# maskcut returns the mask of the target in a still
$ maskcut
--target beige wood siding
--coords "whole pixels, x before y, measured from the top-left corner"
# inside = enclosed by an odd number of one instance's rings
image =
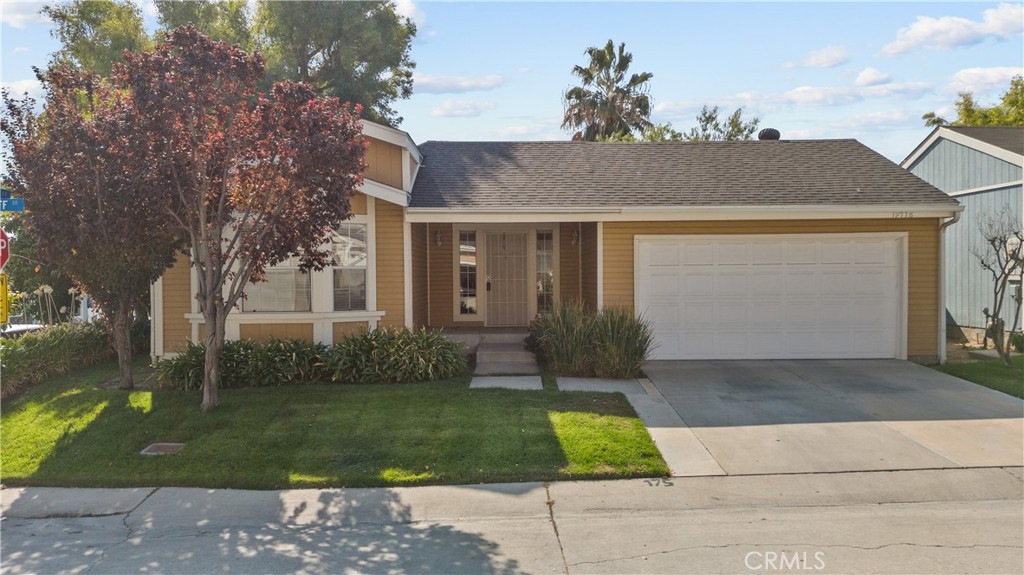
[[[357,215],[364,215],[367,213],[366,204],[366,196],[361,193],[352,193],[350,197],[350,213]]]
[[[338,343],[347,336],[353,335],[357,335],[369,329],[368,322],[362,321],[364,322],[336,322],[332,324],[333,342]]]
[[[581,223],[580,249],[581,255],[581,296],[584,303],[591,308],[597,308],[597,224],[592,222]]]
[[[365,173],[365,177],[402,190],[403,177],[402,162],[403,148],[399,146],[373,138],[366,137],[368,143],[366,154],[367,167]]]
[[[581,298],[580,285],[580,244],[572,245],[573,232],[579,233],[580,224],[575,222],[565,222],[560,224],[559,268],[559,282],[560,298],[566,301]]]
[[[376,221],[376,272],[377,310],[386,312],[379,325],[385,327],[403,327],[405,323],[404,278],[404,220],[402,207],[385,201],[375,201]]]
[[[191,312],[191,268],[188,255],[178,255],[174,265],[164,273],[162,280],[162,288],[163,292],[161,313],[163,318],[163,350],[164,354],[181,351],[191,336],[191,325],[185,315]]]
[[[428,324],[428,264],[427,260],[428,256],[427,224],[423,223],[411,223],[412,277],[413,323],[415,327],[422,327]]]
[[[606,222],[603,227],[603,257],[604,305],[632,308],[634,303],[634,235],[670,234],[691,235],[708,234],[760,234],[829,233],[908,232],[908,319],[907,352],[909,358],[933,358],[937,356],[938,336],[938,272],[939,236],[937,219],[915,219],[911,220],[839,220],[771,221],[685,222]],[[585,277],[588,263],[584,263]]]
[[[429,313],[431,327],[444,327],[453,325],[453,309],[454,287],[452,226],[448,224],[428,224],[428,237],[427,248],[429,260],[429,270],[428,274],[429,288]],[[441,246],[437,247],[436,238],[437,233],[441,233]]]
[[[309,323],[253,323],[253,324],[240,324],[240,338],[262,342],[266,342],[272,339],[294,339],[313,342],[313,325]]]

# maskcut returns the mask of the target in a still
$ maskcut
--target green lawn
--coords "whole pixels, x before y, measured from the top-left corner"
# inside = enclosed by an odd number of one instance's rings
[[[200,394],[169,391],[123,391],[102,388],[102,382],[116,374],[116,365],[107,364],[54,379],[2,406],[0,477],[5,485],[90,486],[184,486],[248,488],[379,486],[664,476],[668,468],[627,401],[620,395],[549,391],[469,390],[467,376],[444,382],[398,386],[317,385],[220,391],[221,406],[209,415],[199,413]],[[187,443],[178,455],[142,456],[138,451],[156,441]]]
[[[999,360],[988,360],[957,364],[948,364],[937,367],[942,371],[949,374],[1008,394],[1020,398],[1024,398],[1024,356],[1016,356],[1012,362],[1014,367],[1008,368]]]

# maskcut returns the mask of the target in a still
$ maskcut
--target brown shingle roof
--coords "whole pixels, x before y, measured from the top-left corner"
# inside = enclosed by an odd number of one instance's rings
[[[434,208],[489,208],[498,209],[560,207],[641,207],[817,205],[898,205],[907,204],[956,205],[955,200],[855,140],[617,143],[567,142],[426,142],[419,147],[425,158],[412,191],[411,207]]]
[[[1011,152],[1015,154],[1024,156],[1024,127],[1006,127],[984,126],[979,127],[957,126],[946,126],[950,130]]]

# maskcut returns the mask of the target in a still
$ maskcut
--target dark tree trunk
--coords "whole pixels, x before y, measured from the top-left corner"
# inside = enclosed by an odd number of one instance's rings
[[[115,308],[112,320],[112,332],[115,350],[118,358],[120,376],[119,389],[134,389],[132,364],[133,356],[131,337],[131,311],[132,307],[130,303],[119,303]]]
[[[226,312],[222,310],[220,302],[208,302],[207,310],[204,314],[206,328],[204,368],[203,399],[201,406],[202,412],[208,412],[217,407],[219,403],[218,393],[221,377],[219,364],[223,351],[226,332]]]

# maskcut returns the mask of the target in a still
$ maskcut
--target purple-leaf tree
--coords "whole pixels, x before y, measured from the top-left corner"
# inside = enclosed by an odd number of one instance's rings
[[[96,301],[108,319],[119,362],[121,388],[133,388],[131,332],[132,316],[152,284],[173,263],[175,252],[182,247],[180,232],[166,216],[163,197],[168,184],[153,168],[158,152],[154,142],[138,130],[139,118],[132,96],[93,73],[83,72],[64,64],[37,74],[45,89],[44,112],[36,115],[33,99],[16,100],[4,92],[4,112],[0,126],[11,147],[6,163],[8,186],[25,200],[24,224],[37,242],[37,255],[53,266],[62,270]]]
[[[203,411],[218,406],[219,364],[224,344],[227,315],[241,302],[247,283],[264,279],[267,268],[297,254],[304,270],[320,270],[330,264],[329,240],[331,231],[349,215],[349,195],[360,185],[365,167],[365,146],[358,117],[361,109],[318,94],[311,86],[292,82],[277,82],[268,94],[257,94],[257,86],[264,76],[264,58],[203,35],[190,25],[173,31],[151,51],[126,55],[125,65],[114,70],[115,81],[131,93],[141,119],[140,129],[157,148],[159,172],[166,178],[165,201],[166,216],[186,238],[198,280],[197,298],[206,324]]]

